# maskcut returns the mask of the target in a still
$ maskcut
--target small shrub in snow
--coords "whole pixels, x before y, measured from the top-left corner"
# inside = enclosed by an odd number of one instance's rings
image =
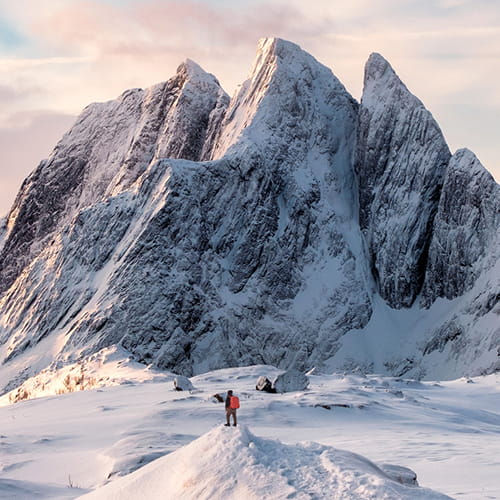
[[[21,385],[16,391],[11,393],[9,396],[9,402],[12,403],[17,403],[17,402],[25,400],[30,399],[31,395],[29,391],[23,387]]]
[[[55,393],[60,394],[74,392],[78,390],[87,390],[93,388],[96,384],[96,380],[92,377],[86,376],[85,371],[84,365],[80,363],[80,369],[79,373],[73,374],[69,372],[63,380],[63,388],[58,389]]]

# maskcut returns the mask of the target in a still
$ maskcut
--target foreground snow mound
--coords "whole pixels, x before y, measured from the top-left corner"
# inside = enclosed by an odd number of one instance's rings
[[[140,498],[155,499],[268,499],[294,498],[299,499],[319,498],[366,499],[445,499],[447,496],[414,486],[408,486],[396,481],[371,462],[359,455],[314,443],[295,445],[285,445],[278,441],[258,438],[245,427],[233,428],[218,427],[173,453],[158,460],[129,475],[80,498],[84,499],[129,500]]]

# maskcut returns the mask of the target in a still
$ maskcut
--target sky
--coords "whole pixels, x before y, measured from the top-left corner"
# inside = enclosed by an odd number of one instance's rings
[[[471,149],[496,179],[500,181],[500,162],[497,157],[500,129],[500,0],[308,0],[111,0],[0,0],[0,216],[7,213],[23,180],[51,150],[87,104],[115,98],[128,88],[150,86],[173,76],[178,65],[187,58],[195,60],[206,70],[216,75],[227,92],[231,95],[250,71],[259,37],[277,36],[297,43],[331,69],[356,99],[361,97],[364,65],[371,52],[379,52],[388,60],[411,91],[420,98],[438,121],[452,151],[464,147]]]

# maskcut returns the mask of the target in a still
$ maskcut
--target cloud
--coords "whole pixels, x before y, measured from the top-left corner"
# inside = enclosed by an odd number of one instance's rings
[[[76,114],[91,101],[112,99],[128,88],[149,86],[172,76],[181,61],[189,57],[216,76],[230,93],[244,80],[253,60],[258,38],[265,36],[278,36],[296,42],[333,70],[356,99],[361,95],[364,63],[372,51],[380,52],[389,60],[403,80],[435,115],[453,147],[471,146],[490,169],[496,167],[497,147],[493,132],[500,129],[500,94],[496,83],[500,78],[500,12],[496,0],[438,0],[431,2],[416,0],[349,0],[317,0],[311,3],[300,0],[53,0],[46,2],[0,0],[0,7],[4,18],[23,41],[22,58],[15,52],[0,60],[0,126],[14,113],[50,109],[57,113]],[[468,131],[470,144],[465,142],[464,130]],[[31,54],[25,44],[31,40]],[[472,130],[469,123],[478,124]],[[500,179],[500,170],[494,174]]]

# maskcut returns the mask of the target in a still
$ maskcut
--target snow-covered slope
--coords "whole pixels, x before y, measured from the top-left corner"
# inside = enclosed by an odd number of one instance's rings
[[[258,500],[262,499],[311,498],[376,499],[412,500],[423,499],[449,499],[450,497],[400,482],[363,457],[349,452],[318,444],[287,445],[273,440],[258,438],[244,426],[236,429],[217,428],[202,436],[188,445],[150,464],[130,475],[81,498],[91,500],[133,500],[143,497],[151,500],[168,498],[197,500],[218,498]]]
[[[498,406],[498,374],[442,383],[357,375],[309,375],[309,390],[282,394],[256,392],[254,383],[261,374],[273,379],[280,371],[270,365],[221,370],[193,377],[191,381],[196,389],[190,393],[174,391],[172,374],[145,384],[144,372],[137,365],[112,365],[116,376],[123,369],[125,385],[31,400],[0,408],[1,443],[0,472],[0,498],[29,500],[73,498],[94,490],[96,498],[113,498],[110,492],[132,495],[137,490],[162,493],[161,498],[182,498],[177,488],[184,487],[188,499],[202,485],[209,491],[221,491],[229,485],[231,475],[248,486],[250,495],[273,478],[277,483],[269,485],[268,498],[284,498],[276,486],[283,485],[287,494],[295,490],[297,498],[335,498],[331,491],[345,492],[343,499],[358,498],[372,490],[392,498],[432,498],[439,495],[423,488],[430,488],[458,499],[481,500],[500,496],[497,458],[500,441],[500,418]],[[240,397],[239,424],[247,429],[224,428],[224,405],[215,401],[214,394],[223,394],[230,388]],[[397,470],[386,463],[409,468],[415,472],[419,486],[403,486],[390,479]],[[324,481],[326,489],[318,491],[318,479]],[[135,498],[156,498],[138,494]]]
[[[471,154],[460,151],[451,157],[440,130],[421,102],[409,92],[388,63],[374,53],[367,62],[363,100],[358,106],[332,72],[294,44],[278,39],[261,40],[254,67],[237,94],[230,100],[214,78],[188,59],[171,80],[147,90],[128,90],[116,101],[88,106],[46,161],[27,179],[9,215],[0,256],[0,386],[6,392],[34,376],[91,358],[104,349],[120,346],[142,363],[188,375],[222,367],[266,363],[305,370],[314,366],[337,370],[357,370],[447,378],[498,369],[499,327],[498,186]]]

